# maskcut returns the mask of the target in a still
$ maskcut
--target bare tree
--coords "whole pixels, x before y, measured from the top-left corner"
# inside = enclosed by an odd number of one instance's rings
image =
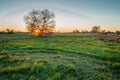
[[[33,10],[30,12],[29,13],[29,14],[24,16],[24,20],[28,31],[37,36],[44,36],[49,35],[53,30],[54,32],[55,25],[55,21],[54,20],[55,16],[54,13],[49,11],[49,10],[46,9],[41,11],[39,10]]]

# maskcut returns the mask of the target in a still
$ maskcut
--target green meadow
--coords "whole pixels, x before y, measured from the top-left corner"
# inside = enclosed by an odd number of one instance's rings
[[[94,40],[94,36],[98,34],[54,34],[48,37],[35,37],[30,35],[26,33],[17,33],[13,34],[0,34],[0,80],[120,80],[120,43],[97,40]]]

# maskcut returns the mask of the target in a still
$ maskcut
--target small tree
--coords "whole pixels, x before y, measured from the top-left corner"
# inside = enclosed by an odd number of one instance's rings
[[[72,31],[74,32],[72,33],[79,33],[81,32],[77,29]]]
[[[100,26],[94,26],[93,25],[92,30],[91,32],[95,33],[99,33],[100,31]]]
[[[118,35],[120,35],[120,31],[117,30],[116,33]]]
[[[36,36],[44,36],[48,35],[53,31],[55,27],[55,23],[54,19],[55,17],[54,13],[49,11],[49,10],[46,9],[41,11],[39,10],[33,10],[30,12],[29,13],[29,14],[24,16],[24,20],[26,24],[27,29],[28,31]]]
[[[6,33],[9,34],[13,34],[14,32],[14,30],[13,29],[9,30],[11,29],[6,29]]]
[[[10,31],[10,29],[6,29],[6,32],[9,33]]]
[[[102,35],[103,34],[106,34],[106,30],[101,30]]]
[[[90,32],[86,30],[82,30],[82,33],[88,33]]]

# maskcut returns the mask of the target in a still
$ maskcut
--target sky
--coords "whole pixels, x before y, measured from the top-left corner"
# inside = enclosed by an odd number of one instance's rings
[[[23,19],[23,16],[28,14],[28,13],[34,9],[38,10],[42,10],[47,9],[53,12],[54,12],[55,16],[56,26],[56,31],[65,32],[69,32],[75,30],[73,29],[84,30],[92,30],[90,29],[94,26],[101,26],[101,30],[102,29],[113,31],[120,30],[120,0],[0,0],[0,30],[6,29],[7,28],[19,30],[24,31],[26,31],[26,26]]]

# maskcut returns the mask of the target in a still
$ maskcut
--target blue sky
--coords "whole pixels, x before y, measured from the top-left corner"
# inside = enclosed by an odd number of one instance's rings
[[[62,30],[70,31],[74,29],[85,30],[90,30],[92,26],[97,25],[103,26],[102,27],[102,29],[111,30],[120,30],[120,0],[0,0],[0,11],[1,9],[0,16],[0,24],[1,28],[0,29],[5,28],[13,28],[18,29],[18,28],[23,30],[25,29],[25,25],[23,20],[23,16],[27,14],[27,13],[33,9],[42,9],[40,10],[47,8],[54,12],[56,16],[56,30],[59,31],[64,31]]]

